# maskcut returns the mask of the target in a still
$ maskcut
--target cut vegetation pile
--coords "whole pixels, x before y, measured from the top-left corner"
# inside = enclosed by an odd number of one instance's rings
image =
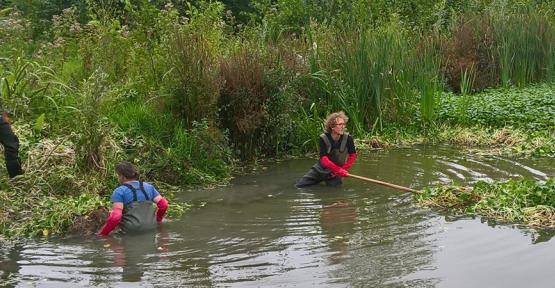
[[[442,186],[424,189],[421,193],[414,196],[424,206],[440,208],[458,215],[479,215],[494,221],[513,223],[522,223],[530,226],[544,228],[555,228],[555,178],[551,178],[544,182],[539,182],[523,179],[513,179],[506,182],[498,182],[490,183],[483,181],[479,181],[472,188],[455,186]]]

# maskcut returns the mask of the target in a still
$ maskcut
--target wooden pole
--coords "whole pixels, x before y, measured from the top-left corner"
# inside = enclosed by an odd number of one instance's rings
[[[350,174],[348,174],[348,177],[350,177],[358,179],[377,184],[401,190],[408,192],[415,193],[419,193],[421,192],[410,188],[397,185],[381,181],[356,175]]]

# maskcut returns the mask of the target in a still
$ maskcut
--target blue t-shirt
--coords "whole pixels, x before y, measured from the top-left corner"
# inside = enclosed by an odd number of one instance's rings
[[[133,200],[133,192],[128,187],[121,185],[114,190],[111,199],[112,204],[116,202],[121,202],[125,205],[130,204]],[[148,196],[150,201],[161,194],[156,190],[154,186],[147,182],[143,182],[143,184],[145,191]],[[132,181],[125,183],[131,185],[136,189],[137,199],[138,202],[142,202],[146,200],[144,195],[141,191],[139,181]]]

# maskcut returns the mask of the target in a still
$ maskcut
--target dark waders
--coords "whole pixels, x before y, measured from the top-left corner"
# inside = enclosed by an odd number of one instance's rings
[[[314,185],[319,183],[325,181],[328,186],[338,186],[342,184],[341,177],[337,176],[332,176],[331,173],[332,171],[326,168],[318,161],[302,178],[297,181],[296,186],[298,188]],[[342,137],[339,149],[335,148],[332,149],[332,145],[329,139],[324,132],[319,136],[324,142],[326,147],[328,156],[330,160],[338,166],[342,166],[345,162],[348,156],[347,145],[348,133],[344,133]]]
[[[155,229],[157,225],[155,219],[155,208],[152,201],[149,198],[143,186],[143,182],[139,182],[141,191],[145,197],[146,201],[138,202],[137,199],[137,191],[131,184],[122,184],[131,190],[133,194],[133,202],[124,206],[122,219],[119,225],[121,233],[138,232],[142,232]]]
[[[18,155],[19,145],[19,140],[17,136],[13,132],[9,123],[6,122],[0,114],[0,143],[4,146],[4,150],[6,165],[8,172],[9,177],[12,178],[23,173]]]

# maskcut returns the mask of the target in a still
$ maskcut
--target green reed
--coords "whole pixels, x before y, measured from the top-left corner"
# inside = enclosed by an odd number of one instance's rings
[[[495,33],[499,63],[500,77],[501,84],[505,86],[513,84],[521,87],[531,83],[543,81],[552,81],[555,67],[555,51],[554,47],[555,35],[555,26],[552,20],[547,16],[534,10],[527,12],[519,12],[519,14],[502,12],[498,12],[490,16],[492,25]]]
[[[408,122],[419,107],[425,119],[433,119],[435,98],[440,88],[440,63],[433,41],[423,40],[415,37],[394,22],[392,25],[373,30],[358,31],[345,29],[337,32],[333,50],[326,54],[328,58],[323,60],[323,66],[332,71],[338,71],[336,83],[328,96],[328,101],[334,110],[343,110],[349,113],[352,121],[352,126],[357,133],[371,131],[376,132],[384,128],[384,124],[395,122]]]

